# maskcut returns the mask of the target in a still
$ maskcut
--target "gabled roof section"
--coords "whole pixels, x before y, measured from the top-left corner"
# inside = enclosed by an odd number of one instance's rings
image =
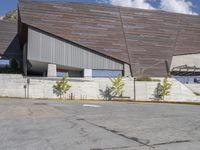
[[[20,49],[18,42],[17,31],[17,23],[14,21],[0,21],[0,55],[4,55],[5,56],[10,55],[8,56],[14,55],[15,52],[13,51],[16,51],[16,55],[18,55],[17,53]]]
[[[119,8],[115,7],[107,6],[107,7],[95,5],[89,5],[74,3],[58,3],[54,2],[49,3],[37,2],[26,2],[24,3],[20,3],[19,7],[21,19],[22,22],[27,24],[65,39],[73,42],[80,45],[93,50],[128,63],[129,63],[128,53],[127,52],[121,19],[119,11]]]

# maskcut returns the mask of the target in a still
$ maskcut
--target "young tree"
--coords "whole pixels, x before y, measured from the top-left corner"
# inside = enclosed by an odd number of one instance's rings
[[[65,76],[63,77],[62,78],[59,82],[58,80],[54,86],[53,85],[54,93],[58,94],[56,95],[59,96],[61,100],[63,94],[65,94],[71,87],[71,85],[70,85],[68,80],[66,76]]]
[[[160,95],[163,100],[164,100],[164,97],[169,95],[170,94],[170,90],[172,85],[173,84],[169,83],[168,78],[168,76],[166,76],[163,81],[163,82],[160,86]]]
[[[119,76],[115,78],[111,78],[110,80],[112,83],[111,91],[112,91],[113,96],[122,96],[122,95],[124,91],[123,88],[124,90],[124,85],[125,85],[123,81],[123,78],[120,76]]]

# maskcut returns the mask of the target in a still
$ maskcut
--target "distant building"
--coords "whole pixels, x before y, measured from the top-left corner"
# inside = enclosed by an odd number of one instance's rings
[[[188,70],[172,71],[178,67],[183,66],[198,68],[200,68],[200,17],[196,16],[172,13],[154,10],[148,10],[93,4],[70,3],[50,2],[20,2],[18,10],[18,23],[0,21],[0,53],[2,57],[9,59],[15,57],[21,62],[24,75],[55,76],[56,74],[61,75],[67,72],[70,77],[108,77],[120,75],[129,76],[135,76],[146,75],[156,77],[163,77],[169,72],[178,74],[180,73],[191,74]]]

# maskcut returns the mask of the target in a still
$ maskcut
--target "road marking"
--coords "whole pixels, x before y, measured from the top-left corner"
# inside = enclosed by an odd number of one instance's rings
[[[95,105],[87,104],[82,105],[85,107],[91,107],[100,108],[102,106],[98,105]]]

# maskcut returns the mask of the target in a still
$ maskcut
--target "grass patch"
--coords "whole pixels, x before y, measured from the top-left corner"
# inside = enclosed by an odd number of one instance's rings
[[[160,82],[160,80],[158,79],[152,79],[151,77],[147,76],[141,76],[137,78],[136,81],[142,81],[155,82]]]

